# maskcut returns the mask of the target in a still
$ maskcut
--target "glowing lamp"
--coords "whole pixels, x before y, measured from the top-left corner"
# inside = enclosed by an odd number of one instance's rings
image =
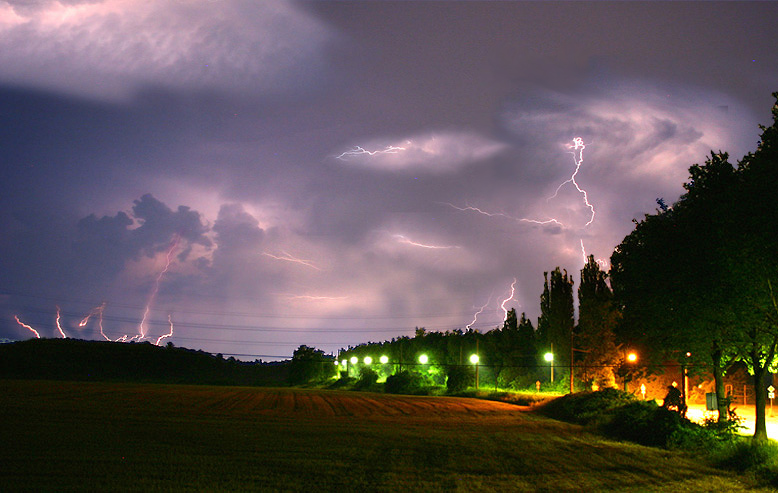
[[[341,366],[347,366],[347,360],[345,359],[344,358],[341,362]]]
[[[382,355],[379,360],[381,364],[387,364],[389,360],[388,356],[384,355]]]
[[[544,354],[544,360],[547,362],[552,362],[554,359],[553,353],[549,352],[548,352]]]
[[[633,363],[637,361],[637,357],[636,353],[632,352],[627,355],[627,361]]]
[[[419,356],[419,362],[422,364],[427,364],[429,360],[427,355],[425,354],[423,354]]]
[[[359,361],[357,357],[355,356],[354,356],[350,358],[350,361],[352,365],[356,365],[358,362]]]
[[[364,364],[368,365],[372,364],[373,359],[369,356],[366,356],[363,360]]]
[[[478,363],[480,359],[478,355],[476,354],[472,354],[469,359],[472,364],[478,364]]]

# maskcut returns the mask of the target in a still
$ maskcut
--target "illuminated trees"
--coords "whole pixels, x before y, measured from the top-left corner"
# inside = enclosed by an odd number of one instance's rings
[[[574,323],[573,292],[573,280],[568,275],[566,270],[562,271],[557,267],[551,274],[549,282],[548,272],[544,272],[544,290],[541,296],[541,315],[538,321],[538,338],[548,351],[553,344],[554,359],[556,366],[570,367],[571,340]]]
[[[613,294],[607,282],[607,274],[602,270],[591,254],[587,259],[587,263],[581,271],[581,279],[578,290],[579,310],[579,316],[577,332],[574,341],[575,349],[580,350],[582,355],[580,363],[584,370],[584,379],[588,382],[595,382],[601,387],[613,387],[615,383],[613,368],[617,361],[618,357],[613,330],[620,315],[613,303]]]
[[[288,381],[292,384],[302,384],[317,380],[320,380],[334,376],[336,368],[333,364],[333,359],[328,357],[320,350],[305,345],[301,345],[293,352],[293,356],[290,364]]]
[[[766,439],[765,405],[766,401],[765,380],[769,368],[775,364],[778,345],[778,255],[778,103],[773,108],[773,123],[771,127],[762,127],[763,135],[756,151],[745,156],[735,168],[730,164],[726,153],[713,153],[703,166],[695,165],[690,168],[690,181],[684,185],[686,192],[670,209],[662,203],[656,214],[646,216],[616,249],[612,257],[611,278],[615,296],[623,310],[622,337],[640,340],[657,348],[665,348],[664,354],[685,355],[688,351],[695,362],[704,363],[713,368],[717,394],[723,395],[722,372],[735,357],[745,362],[754,378],[754,389],[757,397],[755,440]],[[720,401],[720,419],[727,415]]]

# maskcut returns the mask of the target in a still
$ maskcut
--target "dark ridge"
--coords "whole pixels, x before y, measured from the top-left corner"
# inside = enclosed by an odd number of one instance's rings
[[[70,339],[32,339],[0,345],[0,378],[90,381],[108,381],[230,385],[269,386],[286,385],[289,362],[244,362],[231,357],[226,359],[203,351],[176,347],[171,344],[161,348],[147,342],[137,343],[127,343]]]

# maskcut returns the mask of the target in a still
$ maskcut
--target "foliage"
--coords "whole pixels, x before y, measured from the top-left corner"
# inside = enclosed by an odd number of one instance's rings
[[[573,280],[566,270],[562,271],[558,266],[551,274],[549,281],[548,272],[544,272],[544,290],[541,296],[541,316],[538,322],[538,328],[540,344],[544,346],[543,352],[553,349],[555,364],[564,367],[570,365],[571,341],[574,325],[573,288]]]
[[[364,390],[369,388],[376,384],[379,376],[377,372],[371,368],[367,367],[364,367],[360,369],[359,377],[354,385],[355,390]]]
[[[760,442],[741,438],[729,442],[714,452],[713,457],[714,463],[719,467],[736,471],[751,476],[756,482],[778,488],[778,443],[771,441]]]
[[[596,392],[585,392],[568,394],[545,404],[540,409],[541,413],[553,418],[584,425],[600,423],[611,416],[614,410],[623,406],[637,401],[636,397],[632,394],[611,388],[607,388]]]
[[[463,365],[455,365],[449,367],[447,372],[446,387],[448,393],[459,393],[465,390],[469,387],[473,385],[475,377],[472,367]]]
[[[421,375],[415,372],[406,371],[402,371],[388,377],[384,385],[385,392],[393,394],[414,394],[420,392],[424,386],[425,380]]]
[[[301,345],[295,350],[290,364],[289,377],[289,383],[293,385],[305,384],[317,381],[321,381],[335,376],[336,369],[333,363],[333,359],[324,355],[323,351],[305,345]]]

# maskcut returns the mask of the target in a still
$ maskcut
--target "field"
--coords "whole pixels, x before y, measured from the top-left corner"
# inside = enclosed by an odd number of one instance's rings
[[[609,490],[632,491],[744,491],[749,488],[731,474],[710,468],[682,454],[602,439],[573,425],[547,419],[512,404],[463,398],[402,396],[342,391],[233,387],[0,380],[0,491],[132,490],[323,491],[604,491]]]

